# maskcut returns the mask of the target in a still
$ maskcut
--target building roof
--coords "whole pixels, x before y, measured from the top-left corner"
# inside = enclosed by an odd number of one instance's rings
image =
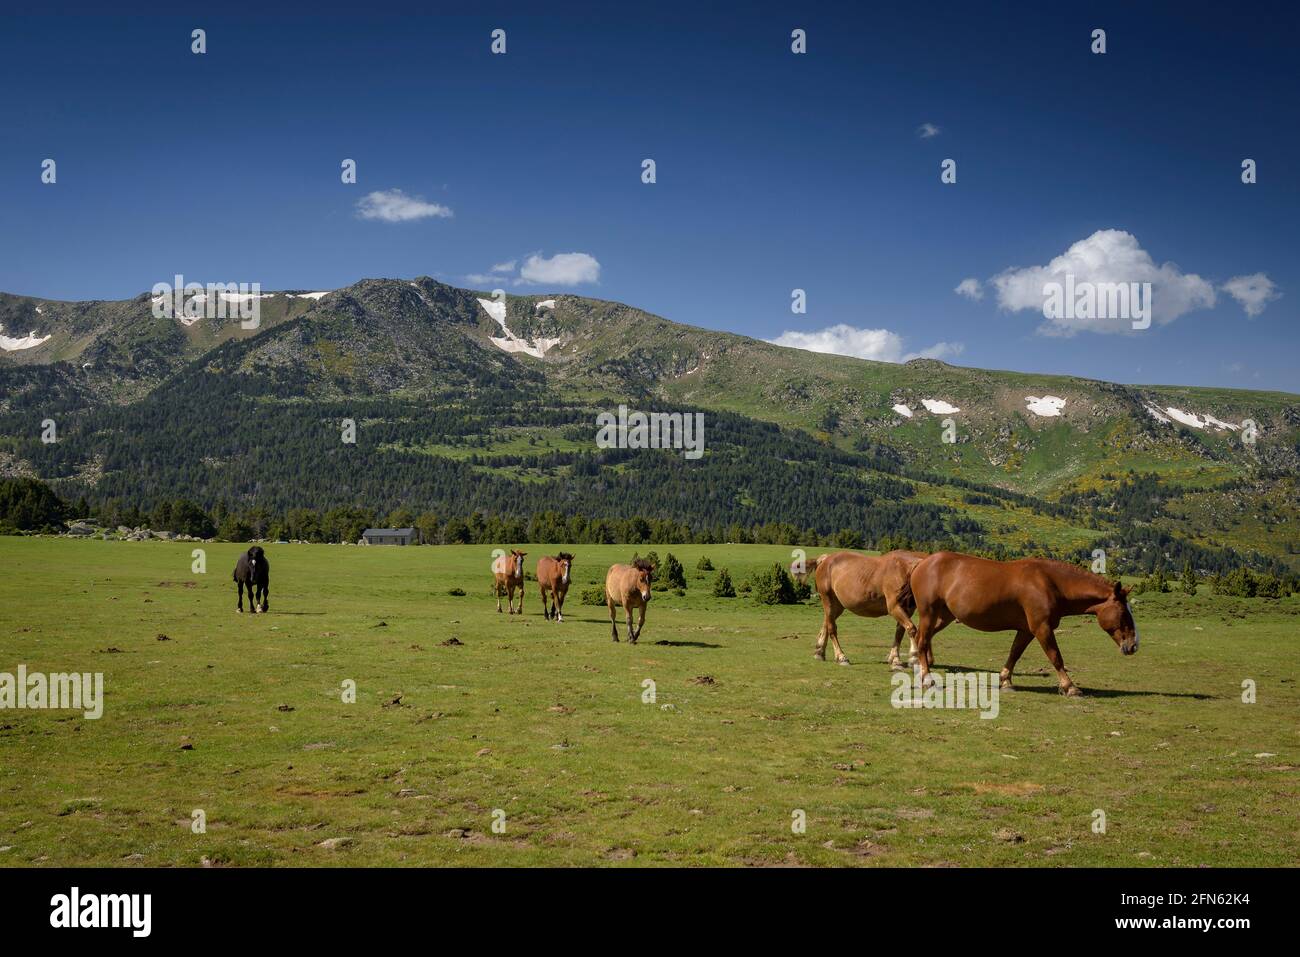
[[[413,528],[387,529],[378,529],[372,528],[364,530],[363,536],[380,535],[416,535],[417,529]]]

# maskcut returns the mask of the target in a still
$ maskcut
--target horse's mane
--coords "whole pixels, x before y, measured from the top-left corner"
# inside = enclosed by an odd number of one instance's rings
[[[633,567],[648,573],[653,571],[654,566],[648,559],[642,558],[635,558],[632,563]]]
[[[555,557],[556,560],[562,561],[566,560],[571,562],[575,558],[572,554],[565,552],[560,552]]]

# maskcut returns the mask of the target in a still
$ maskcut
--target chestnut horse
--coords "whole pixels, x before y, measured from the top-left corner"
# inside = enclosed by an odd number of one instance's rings
[[[544,556],[537,561],[536,576],[539,586],[545,617],[562,623],[562,607],[570,582],[571,567],[574,555],[561,551],[556,557]],[[549,594],[551,605],[547,606]]]
[[[1000,562],[952,552],[939,552],[915,565],[900,597],[914,599],[918,613],[918,642],[922,686],[934,680],[928,673],[933,660],[929,648],[935,634],[954,620],[976,630],[989,632],[1013,630],[1017,633],[1001,675],[1001,688],[1012,691],[1012,671],[1030,641],[1036,638],[1058,675],[1060,693],[1073,696],[1081,693],[1069,678],[1054,634],[1063,616],[1095,615],[1099,626],[1110,635],[1125,656],[1138,652],[1139,634],[1127,602],[1128,588],[1071,564],[1047,559],[1028,559]]]
[[[836,621],[846,608],[862,617],[891,616],[897,623],[888,662],[894,670],[903,670],[899,658],[899,649],[904,633],[911,639],[911,662],[916,662],[916,628],[910,618],[915,605],[909,600],[899,598],[912,569],[927,554],[908,551],[892,551],[880,556],[869,556],[845,551],[819,557],[808,565],[808,573],[815,573],[816,586],[822,602],[824,614],[822,627],[818,635],[814,658],[825,661],[825,645],[829,638],[834,648],[836,660],[841,666],[850,664],[839,645]]]
[[[613,564],[608,571],[605,585],[606,601],[609,611],[613,641],[618,642],[616,622],[616,607],[621,604],[625,611],[629,643],[636,644],[644,624],[647,604],[651,599],[651,586],[654,567],[647,559],[638,558],[631,564]],[[632,622],[633,609],[639,609],[639,621],[634,630]]]
[[[515,614],[514,603],[514,591],[519,590],[519,614],[523,615],[524,577],[523,559],[527,553],[512,549],[509,555],[501,555],[495,558],[492,565],[494,580],[493,588],[497,601],[497,609],[499,613],[502,611],[500,599],[503,593],[508,595],[509,614]]]

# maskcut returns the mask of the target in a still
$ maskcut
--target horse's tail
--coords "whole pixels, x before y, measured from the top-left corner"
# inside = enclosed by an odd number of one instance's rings
[[[922,559],[915,559],[907,562],[905,566],[903,583],[896,594],[896,603],[910,617],[916,610],[917,605],[910,581],[911,574]]]

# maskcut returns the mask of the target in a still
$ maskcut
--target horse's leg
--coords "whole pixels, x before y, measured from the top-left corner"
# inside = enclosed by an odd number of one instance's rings
[[[901,644],[901,637],[904,633],[908,635],[910,642],[909,664],[914,666],[918,661],[917,646],[917,629],[907,611],[892,598],[887,597],[887,609],[889,614],[896,622],[898,626],[895,637],[893,650],[891,651],[890,664],[897,670],[902,670],[899,662],[898,649]]]
[[[1000,674],[1000,686],[1002,690],[1014,690],[1012,676],[1015,666],[1030,642],[1034,637],[1033,633],[1027,630],[1018,630],[1006,662]]]
[[[918,614],[917,663],[920,669],[922,688],[935,682],[930,673],[933,663],[932,640],[935,635],[955,619],[945,607],[928,609]]]
[[[1035,635],[1052,665],[1055,669],[1058,676],[1060,693],[1069,696],[1081,696],[1080,690],[1074,685],[1065,668],[1062,656],[1056,641],[1053,629],[1047,623],[1036,628]]]
[[[556,591],[553,595],[555,603],[555,617],[558,622],[562,622],[562,606],[565,595],[565,592],[560,592]]]
[[[822,593],[821,597],[824,615],[822,627],[818,634],[814,655],[815,659],[825,661],[825,648],[827,641],[835,626],[835,619],[843,612],[843,607],[832,593]]]
[[[626,617],[626,624],[629,637],[629,643],[636,644],[639,634],[634,628],[633,623],[633,613],[631,605],[625,602],[624,606]]]
[[[645,603],[640,604],[639,619],[636,633],[638,640],[644,625],[647,607]]]
[[[847,666],[851,663],[842,650],[838,637],[837,619],[843,611],[843,605],[836,599],[833,614],[829,617],[826,637],[828,638],[835,652],[835,659],[838,664]]]
[[[237,579],[236,581],[237,587],[237,613],[243,613],[243,591],[244,589],[243,582]]]
[[[896,624],[895,634],[888,658],[888,663],[893,671],[901,671],[905,670],[901,664],[899,654],[899,649],[905,632],[901,624]]]
[[[611,625],[612,636],[614,642],[619,642],[616,624],[616,606],[613,600],[607,596],[607,603]]]
[[[523,615],[524,613],[523,609],[525,589],[525,581],[522,575],[519,581],[519,603],[518,614]]]
[[[493,588],[496,598],[498,614],[502,612],[501,602],[500,600],[502,593],[502,587],[500,583],[494,580]]]

